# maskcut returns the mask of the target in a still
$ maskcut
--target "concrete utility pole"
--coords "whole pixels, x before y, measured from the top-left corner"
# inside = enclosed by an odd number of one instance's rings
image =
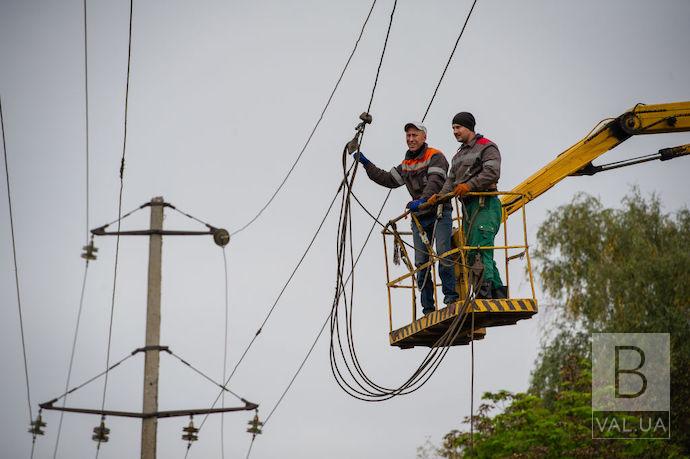
[[[145,344],[146,348],[145,355],[143,393],[143,413],[153,413],[158,411],[158,389],[160,352],[158,348],[160,343],[161,305],[162,237],[164,201],[162,197],[156,197],[151,200],[150,230],[160,232],[149,236],[149,258],[146,329]],[[157,442],[157,417],[142,418],[141,445],[141,459],[155,459]]]
[[[116,410],[81,408],[54,405],[75,389],[59,397],[40,404],[41,409],[95,415],[101,415],[101,424],[95,428],[92,438],[100,444],[107,442],[110,431],[105,425],[105,416],[113,416],[142,419],[141,438],[141,459],[156,459],[157,451],[157,423],[159,418],[190,417],[190,424],[184,428],[182,439],[188,442],[188,447],[198,439],[198,430],[191,421],[192,416],[220,413],[258,410],[258,405],[238,396],[244,406],[181,409],[164,411],[158,411],[159,375],[160,351],[174,355],[168,346],[160,346],[162,243],[163,236],[212,236],[216,245],[223,247],[227,245],[230,239],[228,231],[222,228],[217,228],[185,213],[180,212],[189,218],[204,224],[208,228],[204,231],[188,230],[163,230],[164,207],[176,209],[172,204],[164,202],[163,197],[156,197],[138,208],[142,209],[146,207],[151,207],[150,228],[146,230],[128,230],[106,231],[115,221],[91,230],[92,236],[149,236],[149,259],[145,345],[132,351],[132,356],[141,352],[145,353],[143,389],[143,406],[141,412],[135,412]],[[32,420],[30,432],[36,435],[42,435],[45,426],[40,417],[36,421]],[[85,247],[83,257],[89,260],[94,260],[96,250],[92,243]],[[259,418],[255,415],[250,433],[254,435],[261,433]],[[110,367],[108,371],[112,370],[116,365]]]

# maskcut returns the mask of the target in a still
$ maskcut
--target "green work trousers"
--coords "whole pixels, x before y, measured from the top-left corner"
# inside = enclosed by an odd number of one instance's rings
[[[495,196],[485,196],[483,197],[470,197],[463,200],[464,205],[463,220],[463,230],[467,239],[466,246],[494,246],[494,240],[500,226],[502,213],[500,200]],[[474,264],[475,258],[479,253],[484,267],[483,282],[490,283],[494,289],[503,285],[493,256],[494,249],[486,249],[484,250],[472,250],[468,252],[467,262],[470,267]],[[472,223],[471,229],[467,227]]]

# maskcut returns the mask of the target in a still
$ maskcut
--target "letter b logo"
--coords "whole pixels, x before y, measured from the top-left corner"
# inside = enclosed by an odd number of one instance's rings
[[[646,376],[642,373],[638,371],[645,365],[645,354],[643,350],[636,346],[617,346],[615,348],[615,398],[636,398],[640,396],[646,391],[648,382]],[[624,373],[629,378],[635,376],[641,380],[641,388],[636,393],[621,393],[620,387],[621,377]],[[635,352],[639,357],[639,364],[634,368],[621,369],[621,351]]]
[[[617,411],[635,412],[644,411],[668,412],[670,408],[670,335],[665,333],[594,333],[592,339],[592,411],[610,412]]]

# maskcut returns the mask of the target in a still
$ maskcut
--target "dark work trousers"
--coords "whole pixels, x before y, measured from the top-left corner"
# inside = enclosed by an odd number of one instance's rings
[[[441,218],[437,220],[436,212],[418,218],[423,230],[426,234],[428,239],[431,240],[436,222],[435,235],[435,247],[437,256],[451,250],[452,210],[448,209],[443,211]],[[449,304],[459,300],[456,287],[453,257],[439,261],[438,273],[441,281],[445,304]],[[416,273],[418,286],[421,290],[421,301],[425,315],[435,310],[434,299],[434,279],[430,272],[430,266]],[[417,267],[429,261],[428,251],[419,233],[417,226],[413,220],[411,225],[415,250],[415,263]]]

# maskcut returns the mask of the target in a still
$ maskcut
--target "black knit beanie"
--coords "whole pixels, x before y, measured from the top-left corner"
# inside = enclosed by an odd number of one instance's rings
[[[452,124],[457,124],[465,127],[470,130],[474,132],[476,122],[474,117],[471,113],[467,112],[460,112],[453,117]]]

